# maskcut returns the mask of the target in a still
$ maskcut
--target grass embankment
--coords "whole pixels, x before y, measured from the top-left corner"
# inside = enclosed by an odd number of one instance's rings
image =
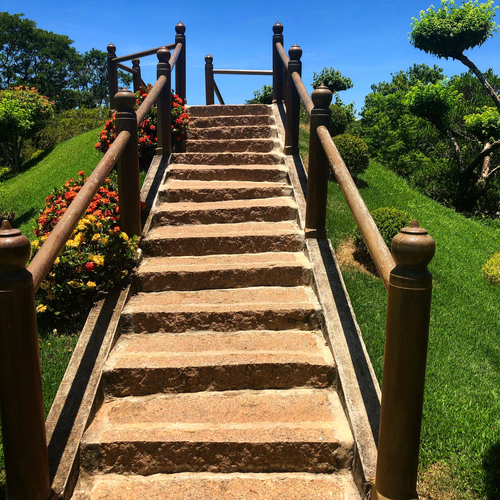
[[[482,277],[481,268],[491,255],[500,248],[500,229],[470,219],[442,206],[410,188],[405,181],[375,162],[371,162],[369,169],[361,176],[360,191],[369,209],[388,206],[407,211],[427,229],[436,242],[436,254],[429,267],[434,280],[420,459],[420,492],[429,498],[478,499],[500,499],[500,360],[500,289],[490,285]],[[386,293],[381,280],[347,263],[343,267],[343,276],[375,371],[380,382],[382,378],[386,306]],[[329,190],[327,224],[329,238],[337,249],[352,233],[355,223],[337,184],[330,183]]]
[[[17,216],[13,226],[19,228],[29,239],[34,239],[33,230],[36,224],[36,219],[40,211],[44,206],[46,196],[51,192],[53,188],[62,186],[68,178],[75,178],[79,170],[84,170],[88,176],[98,163],[103,154],[94,150],[94,145],[100,129],[96,129],[59,144],[49,153],[28,168],[16,176],[4,182],[3,197],[0,201],[0,207],[16,212]],[[78,332],[59,332],[50,329],[41,332],[39,340],[45,411],[47,415],[51,406],[78,338]],[[0,500],[6,498],[3,449],[0,435]]]

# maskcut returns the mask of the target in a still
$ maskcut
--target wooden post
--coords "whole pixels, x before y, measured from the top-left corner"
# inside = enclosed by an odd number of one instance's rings
[[[205,74],[206,96],[206,105],[214,105],[214,91],[213,68],[213,58],[210,54],[205,57]]]
[[[46,500],[51,496],[46,436],[35,301],[32,275],[25,267],[30,255],[30,242],[18,229],[12,229],[8,221],[3,221],[0,228],[0,407],[8,493],[10,500]]]
[[[169,61],[171,56],[170,51],[163,47],[157,51],[158,62],[157,69],[157,77],[166,76],[166,82],[162,90],[158,96],[157,103],[157,114],[158,122],[156,155],[169,155],[172,150],[171,138],[172,134],[171,129],[171,69]]]
[[[134,92],[137,92],[140,88],[142,84],[141,71],[140,64],[140,60],[139,58],[136,58],[132,59],[132,69],[134,70],[133,77],[133,86]]]
[[[296,72],[301,76],[301,63],[300,58],[302,54],[302,49],[296,44],[289,49],[289,55],[290,59],[288,63],[287,80],[287,93],[285,129],[285,143],[284,154],[289,155],[299,154],[299,147],[298,143],[299,133],[300,103],[300,98],[292,78],[292,74]]]
[[[432,276],[426,267],[435,253],[435,242],[425,229],[419,227],[417,221],[413,221],[409,228],[404,228],[392,241],[392,252],[397,266],[391,271],[389,283],[380,424],[377,465],[375,483],[371,493],[371,500],[410,500],[418,498],[416,488],[421,425],[432,290]]]
[[[137,118],[134,109],[136,98],[134,93],[126,89],[123,89],[115,95],[115,101],[117,108],[115,117],[117,135],[124,130],[130,132],[130,138],[125,149],[117,162],[118,168],[118,181],[119,197],[120,219],[120,228],[130,237],[141,234],[141,215],[140,192],[139,169]]]
[[[117,66],[113,59],[116,58],[116,47],[111,43],[107,46],[108,80],[110,116],[111,116],[115,109],[114,97],[118,90],[118,75]]]
[[[307,195],[306,200],[306,213],[305,234],[306,238],[326,238],[326,211],[328,186],[329,168],[329,162],[316,131],[319,126],[324,126],[330,131],[331,117],[331,112],[329,108],[332,98],[332,93],[323,83],[317,89],[313,91],[312,96],[314,107],[311,112],[310,128]]]
[[[281,43],[282,47],[284,43],[283,31],[283,27],[278,21],[273,27],[273,42],[272,54],[273,60],[273,102],[279,103],[283,103],[283,62],[276,48],[276,43]]]
[[[175,87],[176,93],[184,102],[184,104],[187,104],[186,97],[186,39],[185,34],[186,28],[180,21],[175,27],[176,34],[175,39],[175,44],[182,43],[182,50],[180,53],[175,66]]]

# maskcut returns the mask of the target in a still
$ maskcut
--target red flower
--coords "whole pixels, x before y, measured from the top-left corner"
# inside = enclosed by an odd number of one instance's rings
[[[88,262],[84,265],[85,269],[89,272],[91,272],[95,269],[96,265],[94,262]]]

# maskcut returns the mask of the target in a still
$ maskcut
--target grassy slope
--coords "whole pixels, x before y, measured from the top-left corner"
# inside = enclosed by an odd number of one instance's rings
[[[52,152],[29,169],[4,183],[4,198],[1,203],[6,209],[15,211],[18,217],[14,226],[20,228],[25,235],[32,239],[34,238],[33,232],[38,214],[44,205],[46,197],[54,187],[59,187],[69,178],[77,176],[78,171],[83,170],[89,175],[102,157],[102,153],[96,153],[93,147],[98,136],[99,129],[81,135],[57,145]],[[45,410],[46,415],[50,408],[78,338],[76,331],[73,335],[59,335],[56,330],[43,333],[40,339],[40,350]],[[0,437],[0,500],[5,499],[5,477],[2,470],[4,466],[2,442]]]
[[[359,189],[370,210],[383,206],[391,206],[408,211],[436,239],[436,255],[429,266],[434,278],[434,284],[421,451],[422,470],[434,464],[444,463],[447,474],[459,480],[457,492],[461,487],[474,490],[473,498],[499,498],[500,492],[500,392],[500,323],[499,309],[500,289],[491,286],[481,277],[481,268],[492,253],[500,248],[500,232],[496,229],[468,219],[438,204],[409,188],[405,182],[383,167],[373,162],[362,178],[366,186]],[[384,341],[386,296],[384,287],[379,279],[352,269],[346,269],[343,275],[377,375],[381,381]],[[335,247],[348,236],[355,224],[338,186],[332,183],[329,190],[328,230]]]

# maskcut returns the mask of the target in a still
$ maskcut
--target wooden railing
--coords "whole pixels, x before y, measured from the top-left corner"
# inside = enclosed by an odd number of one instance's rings
[[[111,94],[112,107],[116,108],[116,121],[117,137],[40,249],[26,270],[26,264],[30,255],[30,242],[18,229],[12,229],[7,221],[3,221],[0,230],[0,397],[2,430],[9,500],[47,500],[53,496],[50,486],[36,316],[35,293],[97,192],[112,169],[117,163],[121,230],[130,235],[141,235],[141,213],[137,129],[156,100],[158,108],[158,142],[156,154],[169,155],[171,151],[171,71],[176,66],[176,92],[185,99],[185,28],[180,22],[176,27],[176,44],[110,60],[110,78],[113,88],[117,83],[114,76],[119,62],[156,53],[158,58],[157,81],[138,110],[134,111],[136,100],[135,94],[125,89]],[[175,48],[172,55],[167,47]]]
[[[388,292],[388,299],[381,410],[376,477],[371,493],[372,500],[409,500],[417,498],[416,486],[431,301],[432,277],[427,268],[434,254],[435,243],[426,230],[419,227],[417,221],[413,221],[409,228],[405,228],[392,240],[392,255],[388,249],[333,141],[330,132],[330,115],[331,91],[323,85],[314,90],[311,100],[301,78],[301,49],[296,44],[290,48],[288,58],[283,47],[283,26],[278,23],[273,26],[273,98],[279,106],[283,101],[286,109],[284,154],[294,155],[299,153],[299,108],[302,101],[310,117],[310,132],[305,232],[307,238],[326,238],[326,214],[329,167],[331,167],[384,284]]]

